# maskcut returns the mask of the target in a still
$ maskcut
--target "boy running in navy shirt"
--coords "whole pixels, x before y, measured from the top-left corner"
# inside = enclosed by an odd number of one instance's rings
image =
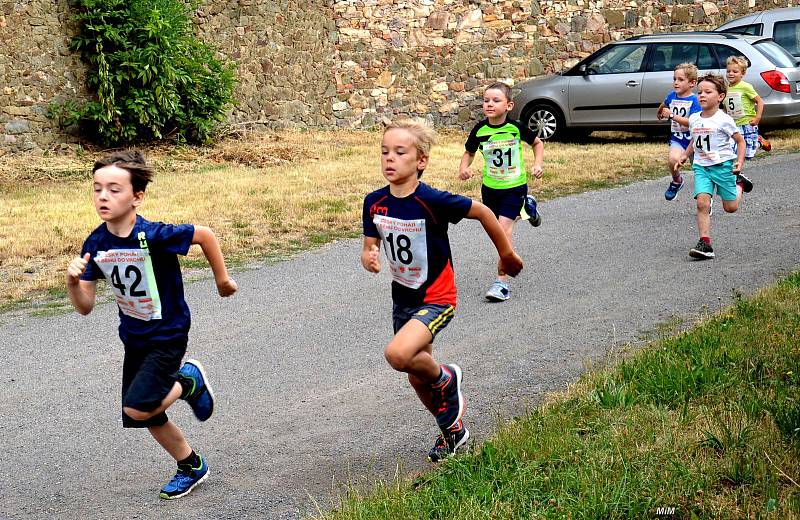
[[[214,398],[202,365],[192,359],[181,365],[187,346],[191,315],[184,299],[182,278],[177,255],[185,255],[192,244],[199,244],[212,267],[219,295],[228,297],[236,292],[238,286],[228,275],[218,241],[210,228],[190,225],[172,225],[149,221],[136,214],[143,200],[145,189],[152,178],[152,172],[139,152],[118,152],[95,163],[93,170],[94,203],[97,213],[104,222],[91,233],[84,243],[81,254],[69,264],[66,281],[70,300],[80,314],[88,315],[94,307],[97,279],[105,278],[113,290],[120,315],[119,335],[125,347],[122,388],[122,421],[125,428],[147,428],[156,441],[177,461],[177,473],[161,490],[160,497],[166,499],[181,498],[208,477],[208,466],[204,458],[192,450],[178,427],[164,413],[178,399],[186,400],[199,420],[204,422],[213,414]]]
[[[466,404],[461,391],[462,371],[456,364],[440,365],[432,356],[432,340],[452,319],[456,304],[456,291],[451,252],[447,233],[449,224],[458,222],[465,217],[479,220],[500,254],[500,263],[508,274],[514,276],[522,269],[522,263],[493,213],[485,206],[468,198],[433,189],[419,180],[428,162],[435,135],[432,129],[420,121],[406,119],[393,122],[385,128],[382,142],[381,163],[383,175],[389,185],[365,196],[363,211],[364,240],[361,261],[365,269],[376,274],[381,268],[379,247],[382,243],[392,277],[393,319],[394,336],[385,349],[385,358],[394,369],[406,373],[420,400],[435,417],[441,432],[427,457],[434,462],[441,460],[467,444],[469,433],[462,420]]]

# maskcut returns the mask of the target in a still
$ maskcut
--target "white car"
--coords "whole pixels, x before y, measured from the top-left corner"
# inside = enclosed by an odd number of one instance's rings
[[[771,38],[783,47],[796,58],[800,59],[800,8],[779,8],[750,14],[727,22],[714,30],[718,32],[762,36]]]

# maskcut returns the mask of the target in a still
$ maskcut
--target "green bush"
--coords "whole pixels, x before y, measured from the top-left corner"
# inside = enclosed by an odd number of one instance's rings
[[[50,106],[50,114],[63,126],[78,124],[91,136],[105,145],[165,139],[206,143],[211,140],[218,125],[225,119],[227,110],[234,102],[232,95],[235,84],[235,65],[224,63],[214,57],[214,49],[195,38],[189,14],[198,6],[196,0],[75,0],[80,31],[71,43],[71,49],[79,52],[90,67],[87,76],[88,87],[96,94],[96,99],[81,103],[71,100]]]

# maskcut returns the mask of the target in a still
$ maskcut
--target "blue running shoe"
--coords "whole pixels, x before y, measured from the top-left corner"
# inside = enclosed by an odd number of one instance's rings
[[[198,420],[205,421],[209,419],[213,413],[214,409],[214,397],[213,392],[209,384],[208,379],[201,363],[195,360],[191,359],[185,362],[178,373],[178,377],[190,383],[188,393],[182,397],[189,404]]]
[[[163,486],[160,492],[160,498],[170,500],[180,498],[188,494],[199,484],[208,478],[209,473],[209,469],[204,457],[200,456],[200,466],[194,469],[190,464],[183,465],[179,465],[177,472],[170,482]]]
[[[683,179],[680,183],[671,181],[664,195],[666,200],[670,201],[674,200],[679,192],[683,186]]]
[[[522,219],[527,219],[532,226],[537,227],[541,225],[542,219],[541,215],[538,211],[536,198],[532,195],[527,195],[525,201],[521,215]]]
[[[438,425],[443,432],[447,432],[455,426],[463,416],[465,408],[465,403],[463,395],[461,391],[462,373],[461,368],[454,364],[440,366],[442,370],[449,374],[449,379],[439,387],[433,386],[433,404],[437,410],[436,419]]]

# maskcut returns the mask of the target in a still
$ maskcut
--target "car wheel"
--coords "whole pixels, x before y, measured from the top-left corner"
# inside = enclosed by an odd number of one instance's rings
[[[565,126],[564,118],[559,109],[549,104],[535,104],[525,111],[522,122],[528,126],[540,139],[545,140],[556,139],[562,136],[564,132]]]

